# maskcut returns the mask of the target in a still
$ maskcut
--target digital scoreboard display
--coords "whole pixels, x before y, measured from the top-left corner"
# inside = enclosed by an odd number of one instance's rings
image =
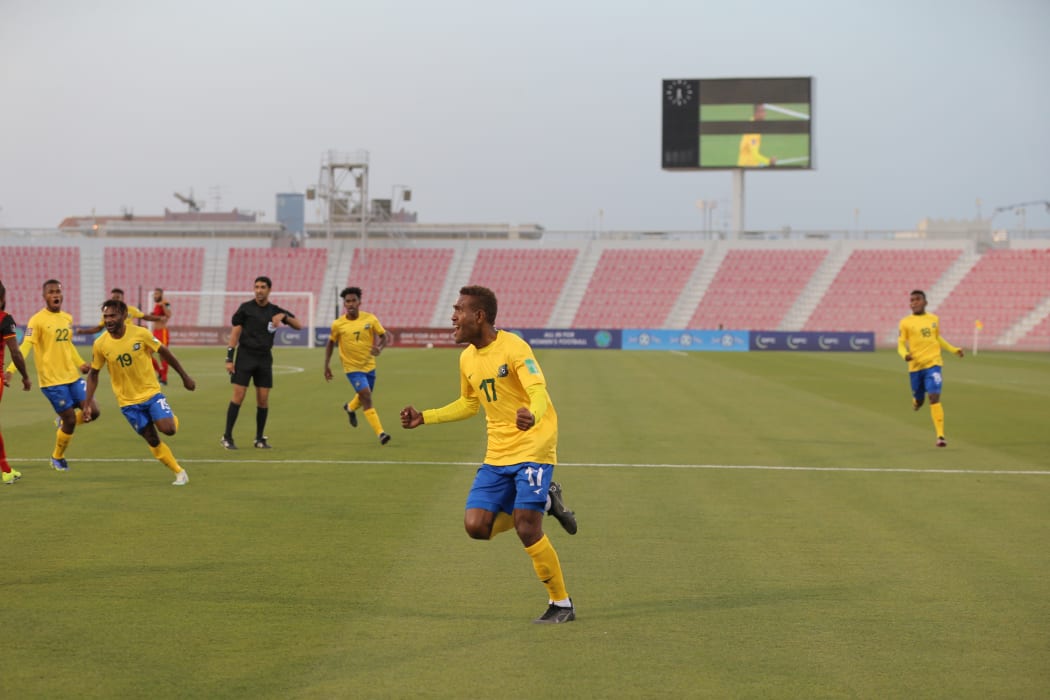
[[[663,119],[661,164],[664,170],[792,169],[814,169],[812,134],[812,78],[667,79],[662,81],[662,113]]]

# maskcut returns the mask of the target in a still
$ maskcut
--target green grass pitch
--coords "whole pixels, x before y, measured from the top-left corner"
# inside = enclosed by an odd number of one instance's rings
[[[462,503],[484,448],[484,418],[404,432],[396,422],[400,407],[441,405],[458,394],[456,350],[387,350],[380,359],[375,401],[392,443],[381,447],[365,422],[351,430],[340,407],[351,395],[345,378],[323,382],[321,349],[279,349],[268,431],[273,451],[253,450],[254,398],[250,392],[236,429],[240,451],[226,452],[218,445],[230,392],[221,349],[174,348],[200,386],[192,394],[173,381],[166,394],[181,420],[181,433],[167,440],[192,479],[179,489],[119,414],[103,373],[101,421],[79,428],[68,454],[71,472],[56,473],[46,465],[54,435],[53,414],[39,391],[6,390],[0,411],[7,452],[24,479],[0,490],[4,535],[0,550],[0,697],[271,698],[392,697],[1030,698],[1050,696],[1050,439],[1046,428],[1050,359],[1044,354],[996,354],[946,359],[944,400],[949,448],[936,449],[929,411],[911,411],[905,364],[895,354],[665,353],[554,350],[538,352],[561,420],[559,480],[581,526],[574,538],[546,519],[579,612],[577,622],[556,627],[530,624],[546,607],[545,593],[513,532],[479,543],[462,532]]]

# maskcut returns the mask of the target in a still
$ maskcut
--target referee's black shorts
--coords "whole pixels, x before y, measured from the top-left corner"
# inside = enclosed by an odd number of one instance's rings
[[[256,388],[273,388],[272,354],[269,350],[259,351],[242,348],[238,348],[236,357],[234,371],[231,377],[231,384],[248,387],[250,381],[254,381]]]

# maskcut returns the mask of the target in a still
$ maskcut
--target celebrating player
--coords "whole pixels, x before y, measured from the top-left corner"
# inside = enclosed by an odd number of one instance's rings
[[[493,291],[481,286],[462,287],[452,315],[455,342],[470,344],[459,356],[461,396],[445,406],[421,412],[409,405],[400,412],[403,428],[467,419],[484,406],[487,420],[488,444],[484,462],[478,469],[466,503],[464,526],[470,538],[486,540],[514,526],[537,575],[548,591],[548,610],[534,622],[548,624],[574,621],[575,610],[566,588],[558,555],[542,527],[544,512],[552,514],[571,535],[577,532],[576,516],[564,507],[560,486],[552,481],[558,436],[558,419],[542,373],[530,346],[517,335],[494,328],[498,302]]]
[[[106,332],[94,342],[91,367],[87,379],[87,401],[90,405],[84,412],[84,422],[92,420],[93,412],[90,406],[97,388],[100,370],[105,364],[110,374],[112,388],[122,412],[135,431],[146,440],[154,457],[176,474],[172,485],[181,486],[188,483],[188,474],[181,468],[168,445],[161,441],[158,431],[170,436],[177,432],[178,420],[173,413],[153,371],[152,356],[155,352],[163,357],[182,378],[184,387],[193,392],[196,383],[185,371],[174,355],[145,328],[127,323],[127,306],[123,301],[110,299],[103,303],[102,309]]]
[[[45,307],[30,318],[20,350],[25,358],[36,348],[37,383],[58,416],[59,426],[51,459],[52,468],[66,472],[69,467],[64,455],[72,439],[77,424],[83,422],[83,411],[86,405],[84,380],[80,376],[91,368],[80,356],[72,342],[74,326],[72,315],[61,309],[64,298],[61,282],[50,278],[42,286]],[[95,418],[100,414],[97,404],[92,404]]]

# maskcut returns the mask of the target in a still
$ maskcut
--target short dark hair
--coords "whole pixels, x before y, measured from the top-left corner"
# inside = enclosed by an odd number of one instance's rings
[[[61,286],[61,282],[55,279],[48,279],[43,283],[42,287],[42,291],[47,289],[46,287],[53,284]]]
[[[114,287],[116,288],[114,288],[110,290],[111,294],[119,294],[123,296],[125,293],[123,289]]]
[[[100,306],[103,312],[109,308],[116,308],[120,314],[126,314],[128,309],[127,305],[123,300],[108,299]]]
[[[921,290],[916,289],[911,291],[910,296],[917,295],[922,296],[923,300],[927,300],[927,298],[925,292]]]
[[[343,289],[340,293],[340,298],[345,300],[346,296],[351,295],[356,295],[360,299],[362,296],[362,291],[360,287],[352,286]]]
[[[272,289],[272,280],[267,276],[259,276],[255,278],[254,283],[262,282],[266,284],[267,287]]]
[[[493,325],[496,319],[498,308],[497,298],[493,291],[485,287],[477,285],[463,286],[459,291],[460,295],[472,297],[477,308],[485,312],[487,321]]]

